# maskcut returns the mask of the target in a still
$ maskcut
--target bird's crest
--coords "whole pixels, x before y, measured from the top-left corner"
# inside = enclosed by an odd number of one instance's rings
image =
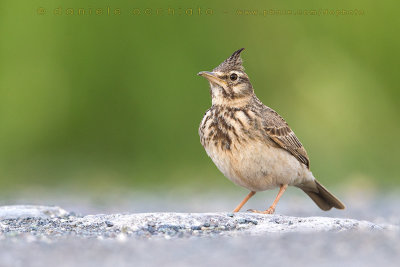
[[[236,51],[228,58],[212,71],[217,72],[225,72],[234,70],[243,71],[244,71],[244,67],[242,65],[242,60],[240,56],[240,53],[245,49],[243,48],[240,49]]]

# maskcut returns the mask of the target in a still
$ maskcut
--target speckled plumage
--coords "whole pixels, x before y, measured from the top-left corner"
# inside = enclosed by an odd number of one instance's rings
[[[256,192],[280,187],[289,185],[296,186],[304,190],[317,204],[320,208],[327,210],[333,207],[344,209],[344,205],[317,182],[309,169],[309,159],[306,151],[294,133],[283,118],[276,112],[262,103],[256,96],[249,79],[243,68],[240,54],[244,49],[240,49],[234,53],[211,72],[202,72],[198,74],[209,80],[212,105],[206,112],[199,128],[200,141],[207,153],[222,173],[233,182],[252,191],[252,195]]]

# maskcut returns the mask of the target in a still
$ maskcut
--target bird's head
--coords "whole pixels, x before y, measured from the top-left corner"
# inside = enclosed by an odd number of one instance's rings
[[[211,72],[205,71],[200,72],[197,74],[204,77],[210,82],[210,92],[212,99],[212,104],[215,105],[238,106],[246,105],[254,93],[254,91],[248,76],[244,71],[244,67],[242,65],[242,60],[239,54],[245,49],[242,48],[234,52],[234,53]]]

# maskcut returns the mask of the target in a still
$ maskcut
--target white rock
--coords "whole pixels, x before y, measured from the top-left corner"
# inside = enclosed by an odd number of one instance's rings
[[[27,205],[12,205],[8,206],[4,206],[0,207],[0,220],[9,219],[26,218],[30,217],[37,218],[49,218],[65,216],[68,212],[61,208],[56,206],[52,207],[47,206]]]
[[[53,232],[67,235],[76,230],[81,236],[91,236],[110,237],[113,231],[119,231],[123,233],[116,238],[123,240],[126,234],[133,235],[137,234],[149,237],[154,235],[161,236],[168,239],[172,236],[179,236],[178,233],[188,235],[205,235],[209,234],[236,235],[248,234],[253,235],[261,235],[269,233],[308,232],[319,232],[330,231],[337,232],[351,230],[362,231],[385,230],[398,230],[396,226],[385,225],[351,219],[324,217],[296,217],[280,215],[269,215],[250,213],[237,213],[233,214],[225,213],[149,213],[123,214],[112,214],[108,215],[102,214],[68,218],[68,222],[64,217],[68,212],[58,207],[20,205],[0,207],[0,231],[5,232],[11,228],[20,233],[30,231],[32,226],[38,233],[48,233],[51,237]],[[37,218],[50,218],[54,224],[52,227],[37,225],[32,220],[32,225],[28,223],[17,224],[5,221],[5,219],[15,219],[28,217]],[[66,224],[71,225],[75,230],[67,230]],[[112,227],[107,225],[107,222],[112,222]]]

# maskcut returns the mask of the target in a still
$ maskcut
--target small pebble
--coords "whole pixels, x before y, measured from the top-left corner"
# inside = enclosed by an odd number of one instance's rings
[[[105,223],[107,227],[111,227],[115,225],[113,223],[109,221],[105,221]]]
[[[197,230],[201,230],[201,226],[193,226],[192,225],[191,230],[196,231]]]
[[[240,220],[239,218],[237,222],[240,224],[245,224],[246,222],[246,220],[242,218],[240,218]]]
[[[155,231],[155,228],[151,226],[150,225],[147,229],[152,235]]]

